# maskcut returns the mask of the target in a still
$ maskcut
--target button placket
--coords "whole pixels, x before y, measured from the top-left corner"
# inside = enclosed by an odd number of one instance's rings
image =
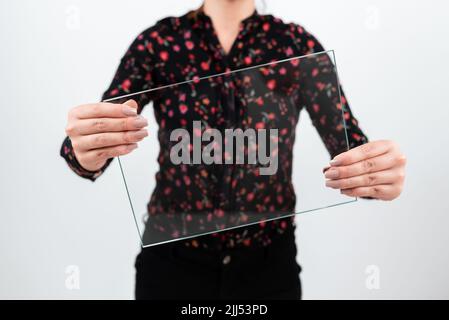
[[[224,256],[222,261],[223,265],[229,265],[231,261],[231,257],[230,255],[226,255]]]

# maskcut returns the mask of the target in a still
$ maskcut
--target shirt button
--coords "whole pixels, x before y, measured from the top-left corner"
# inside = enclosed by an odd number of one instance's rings
[[[231,261],[231,257],[230,255],[226,255],[223,259],[223,265],[228,265]]]

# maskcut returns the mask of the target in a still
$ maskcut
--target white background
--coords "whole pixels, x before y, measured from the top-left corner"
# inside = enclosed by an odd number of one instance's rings
[[[111,1],[1,0],[0,5],[0,89],[2,122],[0,126],[1,159],[0,176],[0,298],[64,298],[133,298],[134,275],[133,262],[139,248],[137,235],[124,194],[119,171],[116,163],[94,184],[75,176],[57,154],[63,138],[67,111],[74,105],[98,100],[110,81],[120,58],[133,38],[141,31],[165,16],[182,14],[199,6],[200,1]],[[389,138],[398,141],[409,160],[405,192],[400,199],[390,203],[365,201],[298,217],[298,259],[303,268],[302,275],[304,298],[337,298],[348,299],[449,298],[449,276],[448,133],[449,109],[447,103],[449,64],[449,17],[447,1],[366,0],[337,1],[327,0],[302,1],[268,0],[266,11],[283,19],[301,24],[318,37],[325,46],[336,51],[341,81],[360,124],[371,139]],[[70,265],[79,269],[79,290],[66,285]],[[370,265],[378,272],[380,286],[376,289],[366,285]],[[301,142],[307,145],[307,137],[314,134],[306,120]]]

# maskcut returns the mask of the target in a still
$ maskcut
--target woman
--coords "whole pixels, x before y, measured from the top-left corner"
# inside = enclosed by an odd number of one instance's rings
[[[324,51],[320,43],[300,26],[286,23],[272,16],[257,14],[253,0],[205,0],[202,7],[181,17],[164,19],[138,36],[122,59],[113,81],[102,100],[185,80],[193,75],[206,75],[287,58]],[[252,298],[297,299],[301,297],[300,268],[297,264],[293,220],[281,219],[267,223],[219,233],[220,237],[209,235],[144,249],[136,259],[136,299],[157,298]],[[68,135],[60,153],[78,175],[93,180],[100,176],[113,158],[130,153],[137,147],[137,143],[147,136],[147,121],[138,114],[153,97],[143,96],[139,101],[129,100],[122,104],[98,103],[77,106],[70,111],[66,131]],[[387,140],[368,142],[347,105],[345,115],[351,150],[346,152],[334,148],[325,137],[331,136],[335,130],[331,121],[313,121],[333,158],[324,172],[326,186],[340,190],[345,195],[392,201],[401,194],[404,178],[405,158],[395,143]],[[326,118],[332,110],[317,110],[308,106],[308,111],[312,119]],[[159,125],[165,120],[161,115],[157,113]],[[164,166],[159,173],[164,176]]]

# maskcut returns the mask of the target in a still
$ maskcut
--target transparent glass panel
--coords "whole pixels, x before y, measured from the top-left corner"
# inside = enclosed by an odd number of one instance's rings
[[[231,229],[348,203],[356,200],[340,194],[338,190],[326,188],[323,169],[329,161],[329,153],[336,154],[348,150],[348,142],[338,79],[333,51],[328,51],[307,56],[297,57],[204,77],[193,77],[189,80],[106,100],[119,104],[131,98],[139,102],[152,101],[143,110],[142,115],[153,120],[157,128],[148,128],[154,133],[141,142],[138,149],[118,159],[128,200],[144,247]]]

